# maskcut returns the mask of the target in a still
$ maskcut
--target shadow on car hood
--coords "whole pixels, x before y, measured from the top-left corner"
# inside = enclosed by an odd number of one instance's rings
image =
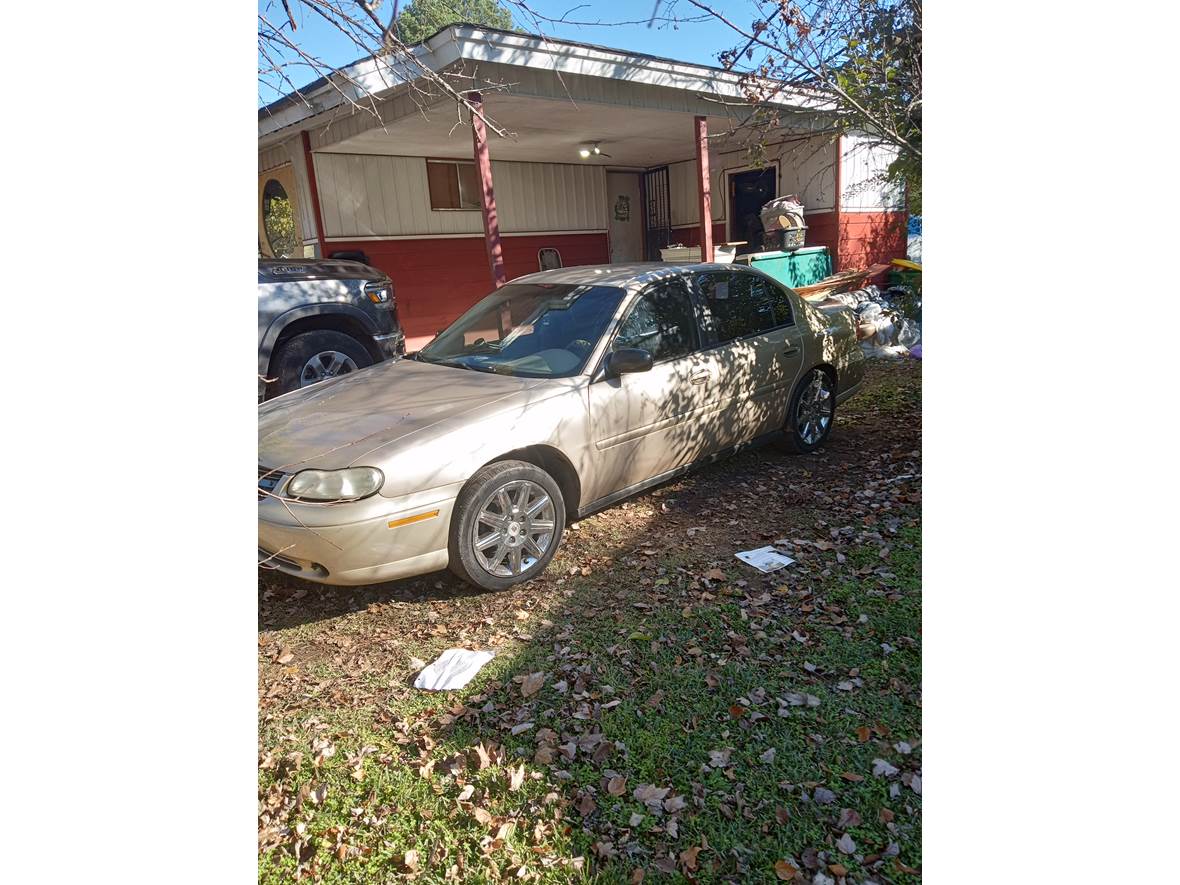
[[[435,365],[404,359],[384,362],[351,375],[289,393],[259,406],[259,464],[273,469],[297,465],[314,460],[316,467],[347,467],[356,457],[445,421],[545,384],[547,379],[516,377]]]

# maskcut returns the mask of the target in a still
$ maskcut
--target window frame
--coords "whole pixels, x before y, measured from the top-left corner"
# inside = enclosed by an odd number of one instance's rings
[[[650,291],[661,285],[680,285],[687,296],[693,320],[696,342],[695,347],[687,353],[673,357],[667,357],[657,361],[653,359],[653,367],[678,360],[692,357],[707,350],[706,333],[702,323],[701,305],[691,281],[685,274],[653,281],[643,286],[629,301],[625,301],[621,314],[608,330],[605,336],[606,345],[591,375],[592,383],[605,379],[605,363],[613,349],[613,342],[636,306]]]
[[[703,337],[707,337],[709,342],[705,350],[711,350],[797,326],[798,306],[793,299],[791,291],[769,276],[746,269],[739,270],[735,268],[727,271],[711,270],[694,273],[691,279],[691,286],[693,293],[699,304]],[[718,338],[716,319],[709,305],[709,301],[699,282],[702,276],[718,274],[752,277],[781,291],[790,308],[791,321],[723,341]]]
[[[425,158],[425,162],[428,168],[427,175],[427,197],[432,212],[469,212],[482,211],[482,202],[479,192],[479,175],[474,161],[443,158]],[[429,166],[449,166],[453,168],[455,179],[455,186],[460,205],[456,206],[435,206],[435,195],[430,185]],[[475,184],[476,188],[475,205],[463,206],[464,190],[459,167],[467,167],[475,170]]]

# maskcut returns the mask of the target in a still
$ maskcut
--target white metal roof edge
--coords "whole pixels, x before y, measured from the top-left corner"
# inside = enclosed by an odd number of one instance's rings
[[[745,98],[740,86],[741,75],[693,63],[676,61],[535,35],[512,33],[460,24],[443,29],[411,50],[418,62],[436,73],[461,60],[552,70],[558,72],[611,79],[715,95],[722,98]],[[416,78],[407,76],[407,61],[395,66],[371,57],[345,67],[332,75],[337,84],[323,82],[304,94],[306,102],[298,100],[259,117],[259,138],[274,142],[268,136],[344,104],[341,90],[358,103],[383,95]],[[813,100],[794,90],[774,100],[777,105],[818,108]]]

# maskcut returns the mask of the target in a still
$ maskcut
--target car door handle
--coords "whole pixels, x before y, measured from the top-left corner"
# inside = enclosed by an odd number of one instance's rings
[[[789,347],[783,350],[783,354],[788,356],[798,354],[801,350],[797,347]]]
[[[692,384],[702,384],[709,380],[711,374],[707,371],[692,374],[689,379]]]

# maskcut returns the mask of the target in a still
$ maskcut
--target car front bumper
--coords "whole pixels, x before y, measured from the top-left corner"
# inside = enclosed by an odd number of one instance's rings
[[[448,486],[395,499],[376,495],[362,501],[328,507],[286,502],[271,497],[259,503],[259,529],[258,554],[260,566],[328,585],[361,585],[414,576],[445,568],[449,563],[448,544],[450,520],[459,486]]]

